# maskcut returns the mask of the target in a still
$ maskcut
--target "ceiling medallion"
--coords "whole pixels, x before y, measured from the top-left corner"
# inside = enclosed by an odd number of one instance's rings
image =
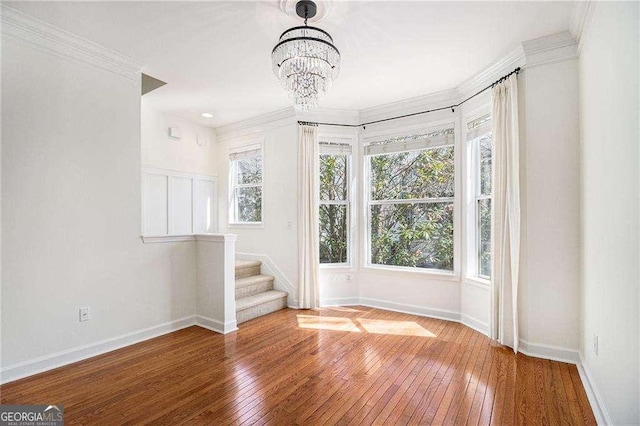
[[[293,101],[296,109],[307,111],[317,106],[318,102],[326,93],[339,73],[340,63],[340,53],[333,43],[332,37],[325,30],[307,25],[307,21],[315,16],[317,11],[316,3],[309,0],[301,0],[296,3],[296,14],[304,19],[304,26],[296,26],[285,31],[272,51],[272,59],[273,71],[276,76]]]

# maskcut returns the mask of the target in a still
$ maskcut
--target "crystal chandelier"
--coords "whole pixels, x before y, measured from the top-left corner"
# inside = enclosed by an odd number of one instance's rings
[[[340,60],[340,54],[338,50],[333,44],[333,39],[326,31],[307,25],[307,19],[312,18],[316,15],[316,6],[313,1],[301,0],[296,5],[296,14],[304,19],[304,26],[296,26],[285,31],[272,51],[272,57],[273,71],[276,76],[293,101],[296,109],[306,111],[317,106],[318,100],[322,98],[329,89],[339,72]]]

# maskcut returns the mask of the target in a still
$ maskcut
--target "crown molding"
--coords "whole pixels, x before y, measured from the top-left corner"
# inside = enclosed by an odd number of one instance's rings
[[[578,57],[578,43],[568,30],[564,32],[558,33],[523,42],[522,47],[525,53],[525,57],[526,61],[525,66],[530,67],[574,59]]]
[[[426,110],[449,106],[449,105],[458,103],[461,99],[461,93],[456,89],[450,89],[403,100],[361,110],[360,113],[360,119],[362,123],[384,119],[389,117],[414,113]]]
[[[488,86],[504,75],[514,70],[515,68],[524,66],[526,58],[523,46],[519,45],[518,47],[512,50],[504,56],[468,80],[459,85],[456,89],[466,98],[472,95]]]
[[[577,49],[578,54],[581,52],[586,33],[587,32],[593,15],[597,4],[597,0],[587,1],[574,1],[571,17],[569,31],[578,44]]]
[[[360,121],[360,112],[356,110],[326,109],[318,108],[308,112],[298,111],[297,114],[297,119],[302,121],[323,122],[329,122],[354,125],[358,125]]]
[[[65,59],[90,65],[139,83],[143,65],[137,61],[105,47],[35,18],[1,3],[0,10],[2,29],[2,36],[14,38],[54,55]]]
[[[296,123],[297,117],[293,106],[255,117],[221,126],[214,129],[218,140],[219,141],[254,135],[268,130]]]

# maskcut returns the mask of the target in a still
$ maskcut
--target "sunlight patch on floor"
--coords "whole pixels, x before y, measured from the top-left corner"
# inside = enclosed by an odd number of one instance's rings
[[[360,332],[360,330],[354,322],[350,318],[337,317],[323,316],[301,315],[297,315],[298,327],[309,329],[316,329],[338,331]]]
[[[373,334],[385,334],[411,336],[436,337],[437,336],[417,323],[413,321],[404,321],[382,320],[359,318],[357,320],[366,331]]]
[[[354,319],[343,317],[304,315],[297,315],[298,328],[307,329],[325,330],[334,331],[363,332],[374,334],[398,335],[407,336],[430,337],[436,337],[435,334],[413,321],[405,321],[383,320],[359,318]]]

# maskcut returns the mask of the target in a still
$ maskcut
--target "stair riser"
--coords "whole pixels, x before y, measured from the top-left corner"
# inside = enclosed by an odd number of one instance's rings
[[[273,279],[268,281],[260,282],[252,285],[236,288],[235,294],[235,298],[238,299],[255,295],[264,292],[268,291],[273,290]]]
[[[235,279],[250,277],[250,276],[259,275],[261,270],[260,266],[251,266],[253,267],[236,268],[235,273]]]
[[[261,316],[283,309],[287,307],[287,297],[282,297],[282,298],[275,300],[263,303],[241,311],[237,311],[236,318],[238,324],[242,323]]]

